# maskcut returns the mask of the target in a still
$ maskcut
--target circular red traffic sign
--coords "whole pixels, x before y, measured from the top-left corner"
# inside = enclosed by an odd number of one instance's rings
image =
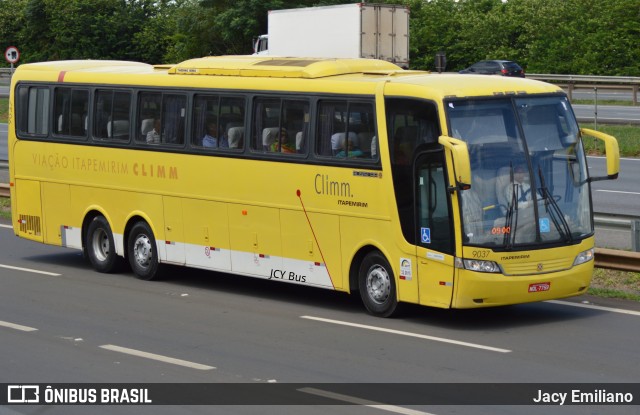
[[[20,53],[18,49],[14,46],[9,46],[5,51],[5,58],[8,63],[14,64],[18,62],[20,55]]]

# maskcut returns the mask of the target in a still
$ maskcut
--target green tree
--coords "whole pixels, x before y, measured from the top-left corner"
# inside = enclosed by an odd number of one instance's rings
[[[599,1],[595,0],[399,0],[386,2],[393,4],[399,2],[410,6],[410,55],[412,68],[433,70],[436,52],[446,52],[448,71],[456,71],[482,59],[510,59],[518,61],[529,72],[640,76],[640,2],[636,0]],[[170,63],[201,56],[252,53],[252,38],[267,32],[268,10],[350,3],[354,0],[265,0],[0,0],[0,47],[17,46],[22,54],[20,63],[59,59],[119,59],[158,63]]]
[[[0,50],[1,48],[3,53],[6,47],[13,46],[17,47],[22,52],[23,47],[20,36],[20,29],[25,23],[25,16],[24,11],[26,4],[26,0],[0,0],[0,23]],[[1,66],[8,65],[3,58],[0,64]]]

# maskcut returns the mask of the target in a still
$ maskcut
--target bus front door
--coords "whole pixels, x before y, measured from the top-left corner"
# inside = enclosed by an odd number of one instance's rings
[[[444,154],[440,149],[420,154],[416,159],[414,166],[415,196],[416,250],[419,284],[419,304],[448,308],[451,304],[453,292],[454,272],[454,236],[451,212],[451,202],[448,186]]]

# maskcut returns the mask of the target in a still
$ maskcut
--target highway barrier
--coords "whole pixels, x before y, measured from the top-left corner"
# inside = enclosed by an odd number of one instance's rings
[[[577,89],[588,89],[597,91],[598,87],[602,89],[616,89],[631,90],[633,105],[638,105],[638,93],[640,86],[640,77],[618,76],[602,76],[580,75],[539,74],[527,74],[527,78],[535,79],[556,84],[566,89],[570,100],[572,100],[573,91]]]
[[[617,215],[601,213],[596,213],[594,216],[594,220],[595,226],[624,231],[630,231],[631,237],[631,251],[638,252],[640,251],[640,217]]]
[[[596,248],[595,257],[595,266],[601,268],[633,272],[640,272],[640,252],[635,252],[616,250],[604,248]]]

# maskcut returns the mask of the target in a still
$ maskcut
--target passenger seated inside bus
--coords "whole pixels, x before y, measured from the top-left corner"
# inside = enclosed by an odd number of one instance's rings
[[[345,149],[340,150],[336,155],[336,157],[343,158],[348,157],[346,158],[351,158],[362,157],[364,153],[363,152],[356,144],[354,141],[349,141],[348,144],[348,151],[345,151]]]
[[[146,142],[149,144],[155,144],[160,143],[161,139],[161,119],[159,118],[155,118],[153,124],[153,129],[147,132],[146,138]]]
[[[338,132],[331,135],[331,148],[333,156],[337,156],[340,151],[344,151],[346,142],[352,142],[357,143],[358,137],[355,132],[349,131],[348,133],[342,132]]]
[[[219,134],[218,125],[215,119],[212,118],[207,120],[206,127],[206,132],[202,140],[202,146],[212,148],[228,148],[228,143],[226,137],[222,137],[218,138]]]
[[[283,128],[278,132],[276,133],[273,141],[269,147],[269,151],[272,152],[295,153],[295,148],[294,148],[289,144],[288,139],[288,134],[287,129]]]

